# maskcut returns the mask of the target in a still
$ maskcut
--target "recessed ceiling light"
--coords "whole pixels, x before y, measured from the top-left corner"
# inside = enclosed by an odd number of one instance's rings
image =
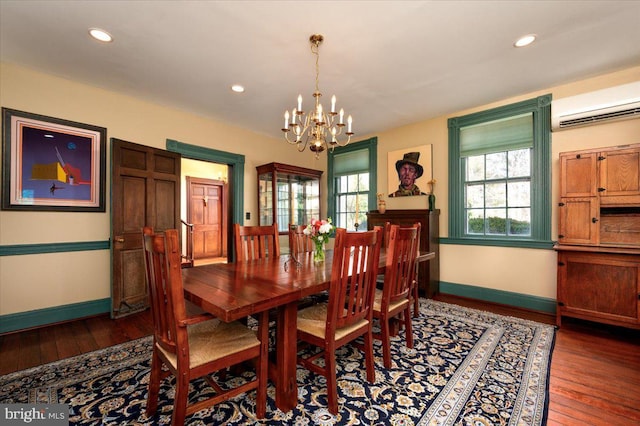
[[[534,34],[528,34],[518,39],[514,44],[515,47],[522,47],[527,46],[529,45],[535,41],[537,36]]]
[[[232,91],[236,92],[237,93],[242,93],[246,90],[245,89],[242,85],[236,84],[231,86]]]
[[[111,35],[107,32],[103,30],[96,28],[91,28],[90,30],[89,28],[89,33],[94,39],[107,43],[112,41],[113,39]]]

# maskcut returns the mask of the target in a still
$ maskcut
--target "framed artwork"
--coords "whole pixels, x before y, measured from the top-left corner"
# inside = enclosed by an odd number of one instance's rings
[[[423,195],[427,195],[429,191],[428,183],[432,180],[432,145],[423,145],[414,147],[388,152],[388,197],[397,197]]]
[[[106,128],[5,108],[2,108],[3,125],[2,152],[2,210],[12,210],[95,212],[105,212]]]

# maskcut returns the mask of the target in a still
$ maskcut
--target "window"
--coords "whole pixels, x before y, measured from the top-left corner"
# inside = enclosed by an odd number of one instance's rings
[[[377,172],[377,138],[372,138],[365,141],[350,144],[345,147],[340,147],[328,153],[328,173],[329,199],[328,216],[332,218],[335,226],[354,231],[356,222],[358,225],[357,230],[367,230],[367,218],[366,213],[370,210],[368,206],[376,206]]]
[[[526,101],[449,120],[450,183],[449,234],[448,243],[493,245],[550,248],[551,223],[550,184],[550,94]]]

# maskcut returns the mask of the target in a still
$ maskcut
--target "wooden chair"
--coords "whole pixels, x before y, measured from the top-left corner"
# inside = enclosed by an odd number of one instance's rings
[[[290,225],[289,232],[289,245],[290,253],[297,258],[297,255],[301,253],[308,253],[314,251],[314,244],[310,237],[304,234],[304,230],[306,229],[307,225]]]
[[[241,394],[257,389],[256,416],[260,419],[266,415],[267,355],[267,312],[261,313],[257,336],[254,331],[237,322],[226,323],[207,315],[188,317],[186,313],[181,271],[180,246],[177,229],[168,230],[163,234],[154,234],[148,229],[143,232],[144,261],[149,289],[154,329],[154,341],[146,411],[147,417],[152,417],[157,410],[160,381],[169,374],[174,374],[176,386],[173,408],[172,425],[183,425],[186,416]],[[212,374],[228,367],[251,360],[256,364],[256,379],[230,389],[223,389],[212,379]],[[189,404],[189,381],[203,376],[216,392],[212,397]]]
[[[279,236],[277,224],[266,226],[242,226],[236,223],[234,226],[235,252],[236,256],[236,262],[267,258],[274,258],[280,256]]]
[[[407,348],[413,348],[411,309],[412,292],[415,285],[416,261],[420,228],[420,224],[416,224],[411,228],[401,228],[397,225],[391,225],[385,268],[384,283],[382,290],[376,288],[373,306],[373,317],[379,319],[381,332],[373,335],[382,341],[384,368],[391,368],[390,338],[391,334],[390,320],[401,315],[405,326]]]
[[[289,230],[289,240],[290,254],[294,262],[302,261],[301,256],[314,252],[314,242],[309,236],[304,234],[304,230],[308,226],[304,225],[290,225]],[[323,291],[325,292],[306,296],[299,300],[298,305],[298,310],[311,306],[317,303],[326,302],[328,299],[328,291]]]
[[[325,376],[327,380],[328,410],[337,415],[338,407],[337,400],[336,349],[364,335],[364,346],[367,380],[372,384],[375,380],[372,328],[372,306],[378,267],[381,239],[381,230],[362,232],[348,232],[340,227],[336,232],[328,303],[321,303],[302,310],[298,312],[297,336],[298,340],[319,347],[321,351],[308,357],[298,356],[298,363],[313,372]],[[313,362],[320,356],[324,356],[324,368]]]

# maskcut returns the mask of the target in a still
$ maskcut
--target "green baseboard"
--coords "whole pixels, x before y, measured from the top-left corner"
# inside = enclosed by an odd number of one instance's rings
[[[461,284],[449,283],[441,281],[439,288],[440,293],[480,300],[542,312],[555,314],[557,301],[555,299],[551,299],[511,292]]]
[[[102,299],[42,309],[0,316],[0,334],[65,321],[106,313],[110,312],[111,306],[111,298]]]

